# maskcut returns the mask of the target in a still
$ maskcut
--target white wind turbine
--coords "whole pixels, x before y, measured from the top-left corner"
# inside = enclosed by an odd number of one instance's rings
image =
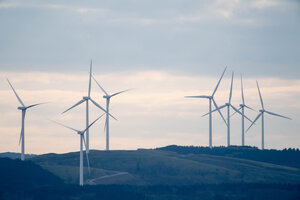
[[[111,95],[108,94],[104,89],[98,82],[94,77],[92,74],[92,76],[93,78],[96,83],[99,87],[104,93],[105,95],[102,97],[106,99],[106,111],[107,109],[106,116],[105,128],[106,132],[106,150],[109,151],[109,114],[110,116],[109,111],[110,98],[117,95],[130,90],[131,89],[121,91],[113,94]]]
[[[216,109],[218,106],[214,99],[214,96],[222,79],[223,76],[227,68],[228,67],[226,67],[223,72],[213,92],[211,96],[204,95],[198,96],[184,96],[187,98],[202,98],[209,99],[209,147],[212,148],[212,111],[212,101]],[[226,125],[226,122],[221,112],[218,110],[219,113]]]
[[[246,133],[259,118],[260,116],[262,120],[261,122],[262,140],[262,151],[264,148],[264,113],[265,113],[276,116],[288,119],[292,120],[291,119],[291,118],[271,112],[264,109],[264,106],[261,94],[259,87],[257,80],[256,82],[257,86],[260,100],[261,104],[261,110],[258,111],[260,112],[252,123],[246,131]]]
[[[80,163],[79,178],[80,176],[79,182],[80,186],[83,186],[84,181],[83,172],[83,144],[85,145],[86,153],[87,162],[88,166],[89,174],[90,172],[89,161],[87,149],[87,144],[84,137],[84,133],[88,131],[91,126],[105,114],[103,114],[95,120],[89,125],[88,124],[87,128],[82,131],[75,129],[71,127],[65,125],[58,122],[54,121],[53,122],[58,124],[62,126],[72,130],[76,132],[76,133],[80,135]]]
[[[25,130],[25,118],[26,110],[29,108],[31,108],[41,104],[44,104],[42,103],[34,104],[27,106],[24,105],[24,104],[16,92],[9,80],[7,79],[8,82],[10,86],[14,93],[21,105],[21,106],[17,108],[22,111],[22,122],[21,131],[20,135],[19,144],[21,143],[21,159],[22,161],[25,160],[25,134],[24,136]]]
[[[82,100],[81,100],[74,105],[63,112],[62,113],[62,114],[66,112],[83,103],[84,102],[86,102],[86,127],[88,127],[89,123],[89,101],[93,102],[92,103],[103,111],[107,113],[107,111],[97,103],[90,97],[91,89],[91,85],[92,67],[92,61],[91,59],[90,65],[89,82],[88,92],[88,96],[84,96]],[[89,152],[89,130],[87,129],[86,137],[87,147],[87,152]],[[113,117],[115,119],[112,115],[109,116]]]
[[[232,92],[233,82],[234,72],[232,72],[232,75],[231,84],[229,98],[228,102],[218,108],[217,108],[211,112],[219,111],[224,108],[227,107],[227,146],[230,146],[230,107],[236,112],[238,113],[247,119],[251,122],[252,122],[249,118],[242,113],[236,108],[231,104]],[[210,113],[206,113],[208,114],[202,115],[205,116]]]
[[[244,132],[245,134],[244,121],[245,117],[244,116],[245,112],[245,108],[247,108],[251,110],[255,111],[254,109],[246,105],[245,102],[243,89],[243,85],[242,76],[241,77],[241,92],[242,100],[242,104],[238,105],[241,107],[237,110],[241,110],[243,115],[241,116],[242,126],[241,125],[242,129],[242,146],[246,145],[245,144],[245,136]],[[235,112],[232,115],[232,116],[237,113]]]

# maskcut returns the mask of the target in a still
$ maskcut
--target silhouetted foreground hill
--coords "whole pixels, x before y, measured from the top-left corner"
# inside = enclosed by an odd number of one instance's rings
[[[36,189],[27,190],[21,193],[19,192],[4,196],[5,200],[11,199],[34,200],[93,200],[97,199],[102,200],[216,200],[239,200],[243,199],[248,200],[266,200],[270,199],[275,200],[299,200],[300,196],[300,185],[270,184],[219,184],[217,185],[194,185],[182,186],[166,185],[144,186],[120,185],[109,185],[87,186],[64,185],[60,186],[45,187]]]
[[[0,194],[6,192],[10,192],[14,193],[14,191],[20,191],[33,188],[50,185],[54,185],[63,184],[63,181],[48,171],[44,170],[43,168],[31,161],[13,160],[9,158],[0,158]]]
[[[300,168],[300,153],[299,149],[290,149],[292,148],[281,150],[261,150],[255,147],[244,146],[216,147],[211,149],[207,147],[183,146],[172,145],[164,147],[158,148],[156,150],[170,151],[175,152],[181,154],[204,154],[211,155],[224,156],[231,157],[264,162],[280,165],[293,167]]]

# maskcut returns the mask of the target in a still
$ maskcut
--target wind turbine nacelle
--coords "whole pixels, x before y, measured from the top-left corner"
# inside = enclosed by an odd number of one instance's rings
[[[260,111],[259,109],[259,112],[263,112],[265,111],[261,109]]]
[[[82,98],[85,100],[89,100],[89,97],[85,96]]]
[[[19,110],[25,110],[27,108],[25,107],[18,107]]]
[[[108,96],[105,95],[102,97],[107,99],[111,97],[109,96]]]

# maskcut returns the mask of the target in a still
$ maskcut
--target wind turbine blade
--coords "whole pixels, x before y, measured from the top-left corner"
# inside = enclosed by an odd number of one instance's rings
[[[106,113],[107,111],[96,102],[92,99],[90,97],[91,102],[97,107],[99,108]],[[114,116],[109,113],[109,116],[116,120],[117,120]]]
[[[63,114],[70,110],[79,105],[85,101],[85,99],[83,99],[81,100],[71,107],[63,112],[61,113]]]
[[[250,120],[247,116],[242,114],[239,110],[232,105],[230,103],[230,107],[231,106],[233,110],[236,110],[234,111],[238,113],[247,119],[248,121],[252,122],[252,120]]]
[[[291,118],[281,115],[268,111],[265,110],[265,112],[271,115],[272,115],[284,118],[292,120]]]
[[[242,99],[243,105],[245,105],[244,94],[243,90],[243,86],[242,75],[241,76],[241,89]]]
[[[103,116],[104,116],[105,113],[104,113],[101,115],[88,126],[83,132],[83,133],[87,131],[93,124]]]
[[[82,136],[84,143],[85,147],[85,151],[87,160],[89,175],[90,175],[90,167],[88,154],[87,150],[87,146],[84,135],[83,138]]]
[[[34,104],[27,107],[26,106],[27,109],[33,107],[44,104],[46,103],[37,103],[39,104]]]
[[[227,68],[227,66],[226,66],[219,80],[213,93],[212,96],[213,97],[217,90],[220,83],[225,72]]]
[[[247,133],[248,131],[252,126],[254,123],[255,125],[255,123],[262,114],[261,112],[259,115],[258,113],[258,115],[252,123],[248,128],[246,131]]]
[[[232,93],[233,82],[234,72],[232,72],[231,86],[230,89],[229,101],[229,105],[231,103]]]
[[[235,111],[230,117],[234,116],[237,112]],[[238,110],[240,111],[242,107],[241,106]]]
[[[90,97],[91,102],[97,107],[99,108],[106,113],[107,111],[105,109],[92,99]]]
[[[210,98],[210,96],[202,95],[200,96],[185,96],[185,98]]]
[[[126,90],[125,90],[112,94],[111,97],[116,96],[117,95],[128,91],[132,89],[128,89]]]
[[[261,94],[257,80],[256,82],[258,90],[261,103],[262,109],[264,109],[264,106]]]
[[[109,95],[104,89],[98,82],[92,74],[93,81],[94,80],[100,89],[104,92],[106,96],[110,96]]]
[[[226,125],[227,125],[227,123],[225,119],[220,111],[220,109],[217,110],[218,111],[223,120]],[[217,109],[218,107],[214,99],[212,97],[212,100],[214,104],[214,105],[216,108]]]
[[[214,112],[220,110],[225,107],[227,106],[225,105],[223,105],[219,107],[218,108],[211,111],[212,114]],[[209,112],[203,115],[201,116],[203,117],[209,114],[211,112]]]
[[[80,132],[80,131],[71,127],[65,125],[61,123],[51,120],[49,121],[51,121],[66,128],[67,128],[76,132]]]
[[[250,107],[246,105],[243,106],[253,111],[257,112],[257,111]]]
[[[91,89],[91,82],[92,68],[92,59],[90,63],[90,67],[89,80],[89,84],[88,93],[88,97],[90,97]]]
[[[8,79],[7,77],[7,80],[15,95],[22,106],[25,107],[24,103],[22,101],[16,92],[12,85]]]

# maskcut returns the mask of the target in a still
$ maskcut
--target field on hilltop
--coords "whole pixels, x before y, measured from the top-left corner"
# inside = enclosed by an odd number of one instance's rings
[[[283,166],[265,162],[243,159],[235,157],[204,154],[183,154],[172,151],[142,149],[134,151],[103,151],[91,150],[89,155],[91,168],[91,176],[87,172],[85,167],[85,177],[88,179],[98,178],[100,176],[112,174],[119,172],[128,172],[132,178],[128,180],[128,184],[145,185],[155,185],[159,184],[168,185],[210,184],[233,183],[285,183],[296,184],[300,183],[300,169],[295,167]],[[78,183],[79,152],[63,154],[47,154],[38,156],[31,159],[31,160],[63,179],[69,183]],[[68,180],[62,174],[67,170],[68,172]],[[118,184],[118,178],[116,181],[110,183]]]

